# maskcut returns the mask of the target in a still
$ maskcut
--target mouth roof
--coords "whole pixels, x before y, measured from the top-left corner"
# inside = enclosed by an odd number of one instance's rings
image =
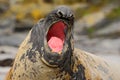
[[[67,28],[66,24],[62,21],[61,21],[54,23],[50,28],[48,31],[47,36],[47,42],[49,47],[51,48],[52,52],[61,52],[62,51],[65,39],[65,29]]]

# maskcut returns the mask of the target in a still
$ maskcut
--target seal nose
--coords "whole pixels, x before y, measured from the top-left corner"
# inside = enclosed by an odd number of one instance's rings
[[[60,10],[59,9],[56,13],[59,18],[70,18],[74,17],[72,13],[69,12],[68,14],[67,12]]]
[[[57,12],[58,17],[65,17],[65,13],[63,11],[59,10]]]

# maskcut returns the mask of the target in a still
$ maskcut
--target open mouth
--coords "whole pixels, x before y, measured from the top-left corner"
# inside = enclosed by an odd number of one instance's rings
[[[59,22],[54,23],[50,28],[48,31],[47,36],[47,41],[48,45],[52,51],[53,52],[57,52],[58,53],[62,51],[64,45],[65,39],[65,32],[67,28],[66,24],[62,21],[57,21]]]

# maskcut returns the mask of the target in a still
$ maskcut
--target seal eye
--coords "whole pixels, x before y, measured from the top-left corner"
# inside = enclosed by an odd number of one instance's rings
[[[58,17],[64,17],[64,13],[60,10],[58,10],[57,13]]]

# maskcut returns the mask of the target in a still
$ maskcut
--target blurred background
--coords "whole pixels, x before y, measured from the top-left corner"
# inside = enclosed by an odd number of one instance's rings
[[[21,43],[25,38],[29,31],[38,20],[45,17],[51,10],[60,5],[67,5],[72,8],[75,14],[76,19],[75,20],[74,35],[75,43],[75,47],[79,48],[88,52],[90,52],[96,55],[102,56],[104,58],[108,60],[112,60],[111,63],[115,63],[120,64],[120,15],[120,1],[118,0],[0,0],[0,80],[3,80],[6,73],[9,69],[12,64],[13,61],[19,46]]]

